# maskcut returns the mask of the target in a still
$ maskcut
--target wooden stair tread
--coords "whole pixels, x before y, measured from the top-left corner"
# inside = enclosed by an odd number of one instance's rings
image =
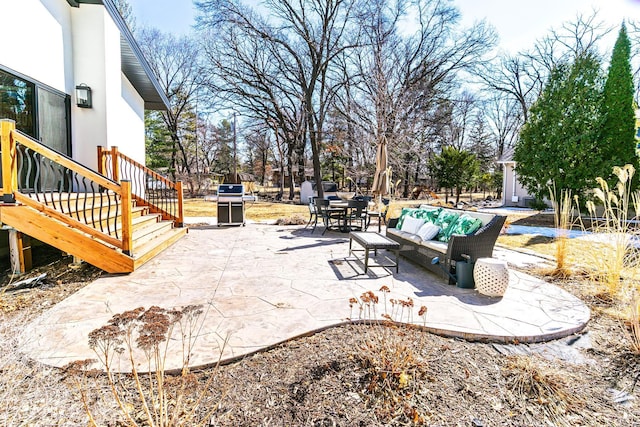
[[[173,223],[170,221],[160,221],[156,222],[151,222],[137,229],[134,229],[132,236],[132,240],[134,241],[134,248],[137,242],[145,238],[153,238],[158,234],[169,228],[173,228]]]
[[[86,218],[84,214],[74,215],[70,216],[76,219],[89,225],[102,223],[106,226],[107,222],[113,221],[113,218],[106,217],[102,218],[98,217],[94,220],[90,213],[86,215]],[[133,224],[135,220],[148,214],[145,207],[133,207],[131,215]],[[117,217],[116,230],[120,230],[122,228],[120,219],[121,217],[121,211]]]
[[[168,230],[163,234],[161,239],[153,239],[140,246],[134,248],[134,266],[136,268],[148,261],[170,246],[185,235],[188,231],[188,228],[184,227],[185,228],[172,228]]]
[[[132,209],[140,214],[132,218],[132,250],[133,256],[125,255],[121,250],[109,243],[63,223],[44,213],[30,207],[18,204],[5,207],[1,209],[13,209],[2,213],[7,224],[23,232],[73,255],[111,273],[124,273],[131,272],[161,252],[186,234],[187,228],[173,228],[173,221],[161,220],[161,214],[141,214],[146,211],[146,207],[136,207]],[[119,220],[117,229],[121,229],[121,224]]]

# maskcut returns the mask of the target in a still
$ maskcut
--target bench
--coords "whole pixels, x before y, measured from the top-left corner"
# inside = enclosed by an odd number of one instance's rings
[[[506,216],[425,205],[421,205],[419,208],[403,209],[401,216],[397,218],[390,218],[386,231],[386,236],[400,244],[400,254],[433,272],[445,278],[449,278],[448,274],[439,266],[432,262],[435,257],[439,258],[443,266],[451,273],[455,273],[455,262],[464,260],[463,254],[468,255],[472,263],[479,258],[492,257],[494,246],[505,222]],[[424,240],[418,233],[419,228],[412,232],[408,226],[417,223],[416,219],[422,219],[424,223],[438,224],[438,220],[449,216],[449,222],[439,222],[442,227],[437,235]],[[474,223],[476,229],[468,234],[457,234],[451,220],[456,215],[455,223]],[[454,232],[445,238],[442,236],[445,226],[451,232],[450,225],[454,228]],[[411,216],[410,224],[405,224],[403,219]],[[405,225],[404,230],[397,224]]]

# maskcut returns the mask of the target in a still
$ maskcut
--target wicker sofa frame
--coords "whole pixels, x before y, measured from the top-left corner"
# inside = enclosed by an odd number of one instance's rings
[[[421,242],[420,238],[414,235],[406,236],[399,236],[388,231],[395,228],[399,218],[391,218],[387,226],[386,236],[400,244],[400,254],[425,268],[446,279],[451,279],[440,266],[432,264],[433,257],[440,257],[440,263],[454,275],[456,262],[464,260],[463,254],[468,255],[473,263],[477,258],[492,257],[494,246],[506,220],[506,216],[495,215],[489,221],[473,234],[469,235],[452,235],[448,243],[430,241],[426,242]],[[467,213],[473,215],[472,212],[445,208],[445,210],[462,214]]]

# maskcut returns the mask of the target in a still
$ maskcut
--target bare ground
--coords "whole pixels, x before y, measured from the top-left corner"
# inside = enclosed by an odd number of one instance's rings
[[[469,426],[640,426],[640,410],[635,382],[640,374],[640,357],[630,352],[624,324],[608,314],[613,303],[590,295],[580,281],[566,280],[556,283],[582,298],[591,306],[593,317],[585,332],[591,344],[578,351],[585,359],[578,363],[547,355],[504,356],[492,344],[476,343],[440,337],[412,328],[378,325],[353,325],[334,328],[292,341],[228,365],[195,373],[195,381],[186,393],[194,402],[198,395],[197,390],[207,385],[208,391],[193,420],[184,425],[196,425],[196,419],[212,426],[355,426],[402,425]],[[29,276],[47,273],[47,277],[34,286],[15,289],[7,285],[0,299],[1,315],[0,340],[3,350],[0,361],[0,421],[3,425],[62,426],[88,425],[76,384],[77,376],[31,362],[16,351],[22,324],[91,281],[101,273],[86,264],[79,269],[71,268],[69,259],[54,255],[48,262],[36,268]],[[113,426],[125,425],[102,376],[86,379],[87,403],[99,425]],[[145,425],[139,406],[131,397],[133,418]],[[131,378],[120,378],[127,389],[132,387]],[[349,305],[345,300],[345,316]],[[522,345],[512,348],[527,349]]]

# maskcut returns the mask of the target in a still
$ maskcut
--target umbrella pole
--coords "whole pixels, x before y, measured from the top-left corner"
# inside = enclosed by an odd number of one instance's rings
[[[376,201],[375,210],[380,213],[383,212],[382,194],[379,193],[377,196]]]

